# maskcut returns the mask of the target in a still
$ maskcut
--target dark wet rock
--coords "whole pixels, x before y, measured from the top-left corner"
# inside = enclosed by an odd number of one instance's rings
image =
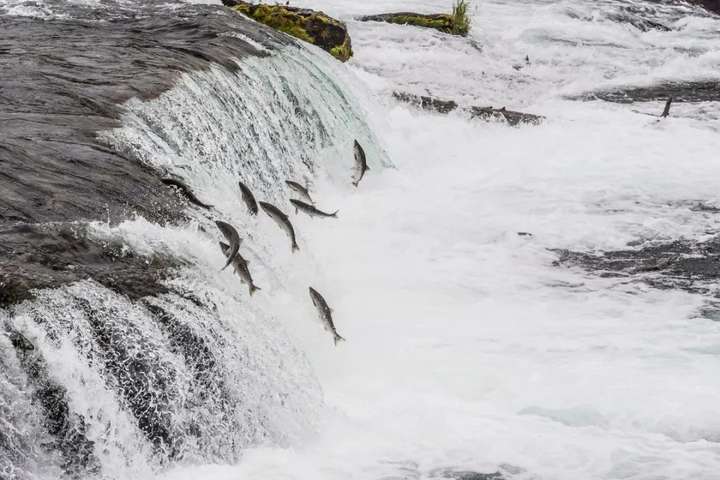
[[[485,120],[505,120],[510,126],[514,126],[521,124],[539,125],[544,119],[542,116],[520,112],[508,110],[504,107],[497,109],[490,107],[478,107],[474,106],[470,108],[471,118],[479,118]]]
[[[606,277],[624,277],[639,280],[658,288],[676,288],[699,293],[710,293],[715,291],[720,275],[720,236],[707,241],[701,242],[689,240],[680,240],[638,248],[595,253],[555,250],[558,255],[556,266],[578,266]]]
[[[6,306],[32,298],[34,289],[54,288],[84,279],[91,278],[110,289],[133,299],[168,292],[163,282],[180,263],[178,260],[157,255],[152,257],[140,256],[126,250],[121,242],[108,242],[89,238],[84,225],[55,223],[51,224],[15,224],[0,229],[0,306]]]
[[[665,102],[668,98],[672,98],[674,103],[720,101],[720,81],[703,81],[701,82],[667,82],[650,86],[634,86],[618,87],[610,89],[584,93],[580,95],[566,97],[573,100],[600,100],[618,103],[625,103],[659,101]]]
[[[350,59],[353,55],[350,36],[344,23],[327,15],[324,12],[278,4],[253,4],[239,0],[223,0],[224,4],[249,17],[272,28],[286,33],[306,42],[316,45],[329,53],[339,60],[344,62]]]
[[[438,478],[457,480],[502,480],[505,478],[501,472],[485,473],[462,470],[443,470],[432,473]]]
[[[365,22],[369,21],[390,23],[402,25],[408,25],[435,29],[444,33],[453,33],[453,23],[452,16],[448,14],[422,14],[411,12],[400,12],[396,13],[391,13],[363,16],[358,18],[357,20]]]
[[[416,95],[405,92],[394,91],[393,93],[393,97],[401,102],[408,103],[422,109],[446,114],[456,110],[458,108],[458,104],[452,100],[442,100],[435,97]]]
[[[393,97],[401,102],[408,103],[422,109],[445,114],[459,109],[469,114],[470,118],[475,119],[503,121],[511,126],[515,126],[519,124],[524,124],[539,125],[544,119],[544,117],[537,115],[508,110],[505,108],[481,107],[477,106],[461,107],[454,100],[444,100],[429,96],[416,95],[405,92],[393,92]]]
[[[688,0],[690,3],[702,6],[707,10],[716,14],[720,14],[720,0]]]
[[[152,99],[171,88],[182,73],[218,66],[233,71],[239,68],[234,58],[268,55],[251,43],[226,32],[237,32],[270,50],[289,43],[287,38],[239,15],[228,15],[223,6],[179,5],[169,11],[163,0],[149,0],[129,7],[121,2],[108,9],[61,3],[52,7],[62,9],[63,18],[0,16],[0,122],[2,129],[0,146],[0,304],[8,305],[31,297],[31,289],[46,288],[89,278],[134,298],[164,291],[160,281],[171,262],[115,255],[113,248],[84,238],[73,225],[100,220],[115,224],[138,214],[153,222],[166,223],[184,219],[187,203],[160,182],[160,175],[130,153],[114,151],[98,133],[119,127],[124,102],[131,98]]]
[[[650,19],[635,15],[633,15],[622,12],[623,13],[608,14],[607,18],[612,21],[620,23],[625,23],[631,25],[641,31],[645,32],[653,30],[662,31],[671,31],[671,28],[664,24]]]
[[[470,26],[470,22],[467,12],[468,3],[464,0],[460,0],[455,3],[451,14],[423,14],[412,12],[385,13],[358,17],[357,20],[366,22],[371,21],[391,23],[401,25],[408,25],[434,29],[444,33],[463,36],[468,34]]]

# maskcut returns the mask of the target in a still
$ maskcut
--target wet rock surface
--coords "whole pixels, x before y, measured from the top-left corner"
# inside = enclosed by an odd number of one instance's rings
[[[116,292],[134,299],[168,292],[163,282],[180,263],[174,258],[157,256],[151,257],[140,256],[125,250],[121,242],[105,242],[89,238],[85,226],[78,224],[57,223],[49,224],[33,224],[19,223],[0,229],[0,238],[4,239],[0,247],[0,306],[10,305],[33,297],[33,290],[58,287],[65,284],[89,278]]]
[[[253,4],[237,0],[223,0],[224,5],[231,7],[236,11],[270,27],[322,48],[339,60],[344,62],[350,59],[353,53],[349,34],[346,25],[342,22],[329,16],[323,12],[285,5]]]
[[[704,81],[702,82],[669,82],[647,86],[629,86],[584,93],[582,95],[567,97],[574,100],[600,100],[618,103],[627,103],[657,101],[664,101],[671,97],[676,103],[691,102],[715,102],[720,101],[720,81]]]
[[[239,68],[233,58],[267,55],[239,35],[273,49],[288,42],[282,37],[218,6],[179,6],[170,15],[158,0],[128,7],[121,3],[109,5],[107,10],[68,5],[54,18],[0,16],[0,121],[3,133],[0,142],[0,244],[0,304],[8,304],[28,298],[32,288],[45,288],[89,278],[133,298],[162,291],[159,281],[170,262],[116,256],[111,249],[75,235],[72,224],[100,220],[115,224],[138,214],[154,222],[174,222],[183,219],[187,203],[160,181],[160,175],[129,154],[117,152],[104,143],[99,133],[119,126],[123,103],[132,97],[148,100],[171,88],[181,73],[209,68],[213,64],[232,70]]]
[[[357,20],[364,22],[383,22],[401,25],[408,25],[434,29],[446,33],[452,34],[454,31],[453,19],[451,15],[447,14],[421,14],[413,12],[400,12],[396,13],[390,13],[371,15],[358,17]]]
[[[676,288],[696,293],[717,295],[717,282],[720,278],[720,235],[706,241],[679,240],[642,247],[595,253],[556,250],[558,257],[556,266],[577,266],[606,277],[624,277],[644,282],[658,288]]]
[[[505,108],[481,107],[477,106],[461,107],[454,100],[445,100],[429,96],[417,95],[405,92],[399,92],[395,91],[392,96],[397,100],[409,104],[421,109],[446,114],[458,110],[464,111],[465,113],[469,114],[470,118],[491,121],[501,121],[506,123],[511,126],[516,126],[520,124],[525,124],[538,125],[544,120],[543,116],[508,110]]]
[[[720,14],[720,0],[689,0],[690,3],[702,6],[707,10],[716,14]]]

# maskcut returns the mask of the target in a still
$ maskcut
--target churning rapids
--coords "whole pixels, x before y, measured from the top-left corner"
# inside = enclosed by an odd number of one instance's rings
[[[473,29],[467,39],[413,27],[354,21],[358,15],[407,10],[442,13],[451,7],[445,0],[297,0],[347,22],[356,56],[346,64],[218,5],[152,0],[0,0],[0,476],[1,480],[92,479],[329,479],[720,479],[720,289],[720,161],[720,17],[676,0],[484,0],[471,4]],[[544,115],[543,124],[514,127],[470,118],[459,110],[444,116],[394,101],[397,91]],[[259,290],[254,296],[224,264],[215,219],[235,225]],[[267,215],[249,216],[237,183],[288,212],[298,234],[298,253]],[[340,212],[337,219],[312,219],[292,211],[285,179],[307,182],[319,207]],[[308,285],[319,289],[334,309],[335,324],[346,341],[335,348],[307,296]],[[184,180],[211,210],[196,209],[160,180],[168,174]],[[364,145],[371,169],[357,188],[351,185],[354,139]],[[657,119],[668,96],[675,97],[669,118]]]

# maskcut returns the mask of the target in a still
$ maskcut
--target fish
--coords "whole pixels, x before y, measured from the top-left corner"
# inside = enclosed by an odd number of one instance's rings
[[[367,164],[366,157],[365,153],[361,145],[355,139],[354,144],[355,172],[354,178],[352,184],[357,187],[359,183],[362,179],[366,171],[370,170]]]
[[[285,214],[273,205],[266,202],[258,202],[262,208],[289,237],[292,243],[292,251],[296,251],[299,250],[296,240],[294,229],[287,215]]]
[[[311,205],[296,199],[291,199],[290,201],[295,207],[296,212],[301,211],[312,217],[328,217],[337,218],[338,210],[332,213],[327,213],[322,211]]]
[[[312,301],[318,312],[325,329],[329,331],[333,334],[333,339],[336,346],[339,341],[345,341],[345,338],[341,337],[338,333],[332,319],[332,310],[319,292],[313,288],[309,286],[309,293]]]
[[[191,203],[195,205],[205,209],[209,209],[213,207],[213,205],[207,204],[204,203],[197,198],[186,184],[180,180],[173,178],[169,177],[165,177],[161,179],[162,183],[166,185],[176,187],[185,198]]]
[[[238,254],[240,245],[242,241],[236,229],[231,225],[222,221],[215,221],[218,228],[230,244],[230,250],[227,256],[227,262],[221,270],[223,270],[234,261],[235,258]]]
[[[248,209],[251,215],[257,215],[258,210],[258,206],[253,194],[251,190],[241,181],[239,181],[239,186],[242,194],[242,198]]]
[[[262,289],[254,284],[253,280],[248,267],[249,261],[248,261],[238,253],[233,261],[234,268],[235,272],[239,275],[242,281],[249,286],[249,294],[252,296],[254,292]],[[227,256],[230,252],[230,246],[223,242],[218,242],[223,253]]]
[[[673,101],[673,97],[670,97],[667,101],[665,105],[664,109],[661,115],[660,116],[661,118],[665,118],[669,116],[670,112],[671,105]]]
[[[314,202],[311,197],[307,189],[300,184],[294,181],[286,180],[285,183],[294,191],[298,194],[305,200],[314,205]]]

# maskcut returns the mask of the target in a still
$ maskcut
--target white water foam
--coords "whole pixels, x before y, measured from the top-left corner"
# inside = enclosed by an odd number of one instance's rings
[[[588,251],[626,247],[628,242],[707,238],[719,228],[717,216],[689,209],[697,200],[717,205],[718,151],[720,139],[702,118],[671,118],[663,122],[632,112],[631,106],[563,101],[562,96],[609,85],[649,83],[658,79],[697,80],[714,74],[720,41],[708,35],[720,22],[704,17],[677,18],[672,8],[665,17],[673,32],[644,32],[598,15],[593,2],[480,3],[475,9],[473,43],[418,29],[350,21],[356,55],[349,68],[379,94],[388,126],[380,133],[398,170],[373,171],[350,196],[332,184],[318,186],[318,205],[341,211],[339,220],[318,221],[297,217],[296,224],[319,264],[317,285],[334,308],[338,331],[349,340],[335,349],[329,337],[299,337],[319,376],[328,404],[324,426],[315,440],[289,449],[250,449],[238,465],[175,469],[163,477],[174,480],[197,478],[331,479],[442,478],[448,470],[500,471],[509,478],[593,479],[720,478],[720,424],[715,413],[720,392],[720,325],[696,315],[705,298],[680,291],[662,291],[622,278],[605,278],[554,266],[554,247]],[[386,101],[389,91],[401,88],[474,103],[519,107],[549,117],[541,127],[514,128],[416,112]],[[302,3],[348,19],[355,14],[397,10],[448,11],[448,2],[356,2],[316,0]],[[311,316],[306,299],[299,295],[286,299],[280,317]],[[299,317],[306,329],[322,333],[320,325]],[[527,53],[533,66],[514,70]],[[642,105],[650,112],[661,111],[661,102]]]
[[[273,342],[282,326],[307,356],[325,394],[317,433],[246,450],[236,465],[180,465],[161,475],[165,479],[428,479],[445,477],[447,470],[501,471],[507,478],[720,479],[720,423],[715,412],[720,391],[720,326],[695,314],[705,298],[680,291],[662,291],[622,278],[603,278],[553,265],[556,247],[587,251],[626,247],[627,242],[706,238],[719,229],[716,215],[689,209],[697,200],[717,205],[718,135],[702,117],[657,119],[634,113],[629,106],[565,101],[562,96],[600,87],[662,79],[696,80],[712,75],[718,57],[717,20],[702,17],[678,18],[661,12],[675,31],[643,32],[600,16],[593,2],[492,2],[476,5],[471,39],[458,39],[419,29],[349,21],[357,55],[340,77],[356,76],[378,95],[379,106],[362,91],[333,95],[309,92],[308,74],[322,82],[322,68],[311,71],[318,57],[295,63],[304,80],[292,80],[288,61],[248,63],[237,79],[212,71],[184,78],[177,90],[151,104],[129,103],[126,129],[115,138],[153,165],[183,176],[199,195],[242,229],[254,274],[263,291],[251,299],[230,271],[216,274],[222,262],[215,235],[198,232],[196,227],[214,228],[203,215],[178,228],[161,228],[139,220],[113,228],[96,225],[96,235],[121,239],[139,253],[170,252],[193,265],[178,281],[227,301],[221,317],[231,323],[233,311],[242,310],[255,319],[237,329],[254,338],[262,318],[270,319]],[[248,219],[234,183],[241,177],[266,198],[287,206],[287,193],[276,187],[288,175],[311,181],[319,208],[341,210],[338,221],[291,216],[301,240],[301,254],[291,255],[286,237],[266,218]],[[391,103],[387,94],[398,88],[479,104],[507,105],[548,116],[543,126],[514,128],[419,112]],[[302,3],[344,17],[383,10],[449,10],[449,2],[311,0]],[[297,386],[301,408],[317,386],[299,356],[283,357],[299,363],[286,379],[288,365],[273,365],[271,382]],[[306,291],[309,283],[322,292],[334,309],[337,328],[347,341],[336,348],[317,320]],[[349,149],[355,135],[366,145],[372,169],[357,190],[348,185]],[[321,121],[293,117],[291,92],[301,89]],[[154,473],[117,465],[116,478],[150,478]],[[384,162],[380,142],[399,169],[380,169]],[[370,130],[350,111],[370,114]],[[274,418],[278,430],[298,418]],[[268,90],[278,93],[277,103],[265,104]],[[237,145],[236,138],[257,138],[257,143]],[[106,398],[88,373],[93,393]],[[532,66],[514,69],[528,54]],[[648,111],[660,111],[660,102],[643,105]],[[250,131],[260,117],[263,129]]]

